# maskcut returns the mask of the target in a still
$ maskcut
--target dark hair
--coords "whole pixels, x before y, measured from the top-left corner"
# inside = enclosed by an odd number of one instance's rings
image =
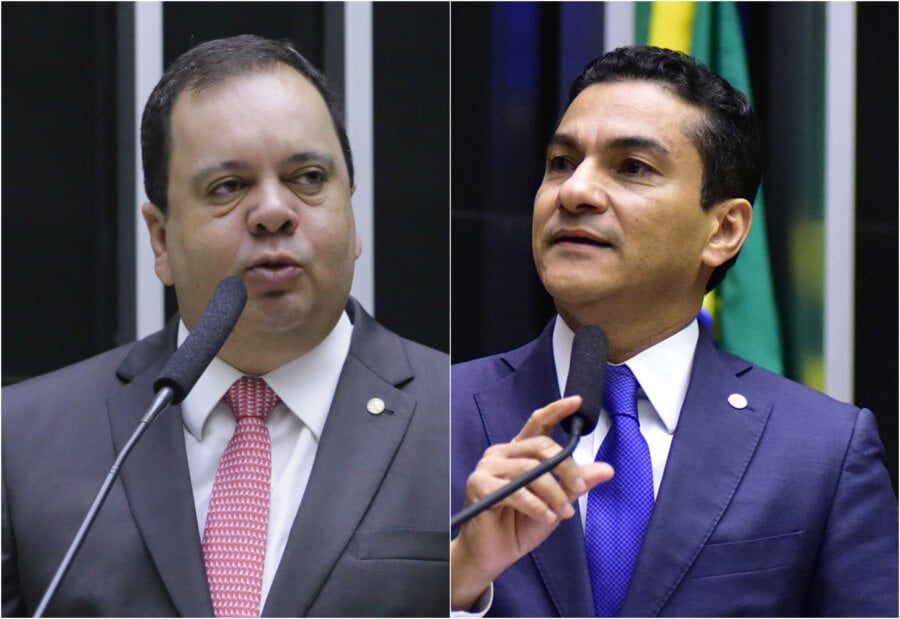
[[[323,98],[329,111],[344,154],[351,186],[355,180],[351,151],[341,108],[324,75],[305,58],[287,41],[276,41],[253,35],[241,35],[204,42],[181,55],[165,72],[149,97],[143,113],[141,129],[141,141],[145,191],[149,200],[167,214],[168,210],[167,192],[169,162],[171,154],[171,113],[177,96],[186,89],[197,93],[238,75],[271,68],[280,63],[295,69],[312,83]]]
[[[758,122],[747,97],[701,63],[683,53],[654,47],[622,47],[607,53],[589,63],[575,80],[569,92],[569,104],[585,89],[592,84],[634,80],[652,81],[670,89],[683,100],[704,110],[703,119],[692,128],[689,136],[697,148],[703,162],[703,173],[701,191],[701,206],[705,211],[722,200],[738,197],[746,199],[752,204],[756,196],[761,178],[762,140]],[[737,259],[738,255],[716,268],[707,284],[707,292],[716,287]]]

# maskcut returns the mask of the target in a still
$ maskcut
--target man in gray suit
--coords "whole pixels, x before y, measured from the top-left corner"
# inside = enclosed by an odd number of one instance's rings
[[[448,604],[448,363],[446,355],[404,339],[377,324],[349,294],[355,261],[362,250],[352,214],[353,165],[340,110],[322,75],[289,45],[248,35],[205,43],[186,53],[169,68],[149,98],[142,121],[142,149],[148,202],[143,208],[160,281],[175,288],[180,313],[163,330],[143,340],[3,390],[3,615],[32,614],[109,468],[153,398],[152,382],[177,346],[195,326],[219,280],[238,275],[248,288],[248,303],[234,331],[184,402],[158,419],[133,452],[46,614],[73,616],[205,616],[230,613],[218,606],[204,526],[216,503],[219,464],[237,426],[226,395],[243,376],[261,377],[279,401],[265,423],[271,446],[264,556],[256,563],[250,614],[353,616],[446,615]]]

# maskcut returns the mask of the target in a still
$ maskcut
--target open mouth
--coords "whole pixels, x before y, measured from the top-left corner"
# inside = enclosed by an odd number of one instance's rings
[[[295,267],[299,266],[297,262],[290,257],[285,255],[271,255],[269,256],[262,257],[251,266],[251,269],[266,269],[275,270]]]
[[[286,268],[294,265],[285,262],[267,261],[256,265],[252,268],[277,269]]]

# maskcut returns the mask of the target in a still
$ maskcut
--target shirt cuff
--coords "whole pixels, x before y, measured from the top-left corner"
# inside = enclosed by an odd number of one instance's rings
[[[485,591],[476,601],[471,609],[467,611],[457,610],[452,610],[450,615],[451,619],[456,619],[477,618],[484,617],[491,607],[493,600],[493,584],[491,584]]]

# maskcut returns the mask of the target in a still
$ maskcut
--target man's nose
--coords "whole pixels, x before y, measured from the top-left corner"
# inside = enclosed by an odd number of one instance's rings
[[[252,234],[272,234],[283,233],[290,234],[295,231],[299,223],[299,198],[280,182],[274,180],[261,183],[257,189],[255,202],[252,206],[248,218],[248,227]]]
[[[593,162],[585,160],[580,163],[560,187],[558,197],[560,207],[572,212],[591,210],[605,211],[608,205],[608,196],[605,189],[606,181],[604,174]]]

